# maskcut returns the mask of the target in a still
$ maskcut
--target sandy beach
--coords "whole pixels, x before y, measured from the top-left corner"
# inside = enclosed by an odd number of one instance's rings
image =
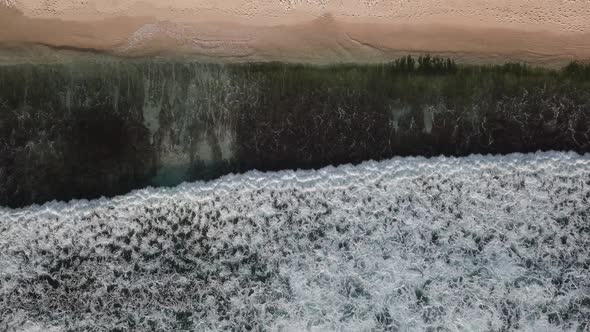
[[[464,63],[496,63],[510,61],[520,61],[549,66],[559,66],[570,61],[590,59],[590,6],[584,1],[562,1],[553,3],[539,0],[500,1],[432,0],[357,1],[303,0],[234,0],[226,1],[204,0],[176,0],[163,2],[158,0],[54,0],[48,1],[26,0],[0,0],[0,43],[4,54],[25,54],[38,56],[45,54],[44,47],[93,50],[126,56],[159,55],[189,55],[215,61],[280,61],[314,63],[359,62],[382,62],[401,55],[427,53],[452,57]]]

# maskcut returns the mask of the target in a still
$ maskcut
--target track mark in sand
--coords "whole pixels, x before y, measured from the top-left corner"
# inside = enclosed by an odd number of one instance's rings
[[[385,52],[389,50],[376,46],[366,42],[363,42],[350,36],[351,35],[347,32],[344,32],[344,33],[348,40],[354,44],[374,50],[382,52]]]

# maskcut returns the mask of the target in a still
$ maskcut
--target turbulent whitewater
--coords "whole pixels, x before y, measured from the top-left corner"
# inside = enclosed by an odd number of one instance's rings
[[[310,171],[255,172],[227,176],[215,181],[184,184],[174,188],[145,189],[110,199],[47,204],[19,209],[0,209],[0,330],[200,330],[336,330],[521,331],[588,330],[590,319],[590,155],[550,152],[457,158],[402,158]]]

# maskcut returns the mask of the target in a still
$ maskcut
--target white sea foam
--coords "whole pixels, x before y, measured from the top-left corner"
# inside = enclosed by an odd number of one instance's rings
[[[551,331],[556,329],[583,330],[590,320],[590,201],[590,155],[550,152],[457,158],[401,158],[352,166],[330,167],[316,171],[249,172],[209,182],[186,183],[174,188],[144,189],[114,198],[90,201],[54,202],[22,209],[0,209],[0,328],[55,329],[114,328],[172,330],[185,328],[197,330],[264,328],[271,330],[491,330]]]

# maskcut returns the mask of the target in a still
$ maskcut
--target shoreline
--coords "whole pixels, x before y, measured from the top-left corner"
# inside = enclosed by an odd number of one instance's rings
[[[427,57],[452,60],[454,64],[461,68],[468,70],[475,68],[487,68],[491,69],[514,64],[523,66],[529,70],[540,70],[548,72],[562,72],[571,64],[590,65],[590,58],[568,60],[559,58],[556,62],[530,62],[508,58],[478,58],[458,53],[452,53],[411,52],[397,51],[389,57],[384,57],[378,61],[342,61],[338,62],[318,61],[297,61],[297,59],[265,58],[250,59],[208,56],[208,55],[173,52],[159,52],[130,54],[119,54],[109,50],[91,49],[86,49],[64,46],[57,47],[43,44],[30,44],[0,43],[0,67],[10,66],[37,65],[77,65],[86,63],[105,64],[120,62],[120,64],[148,61],[153,61],[157,63],[180,63],[230,67],[243,66],[271,66],[275,65],[289,67],[303,66],[305,68],[317,69],[342,68],[350,67],[369,68],[376,66],[390,66],[403,59],[410,57],[416,60],[422,57]]]

